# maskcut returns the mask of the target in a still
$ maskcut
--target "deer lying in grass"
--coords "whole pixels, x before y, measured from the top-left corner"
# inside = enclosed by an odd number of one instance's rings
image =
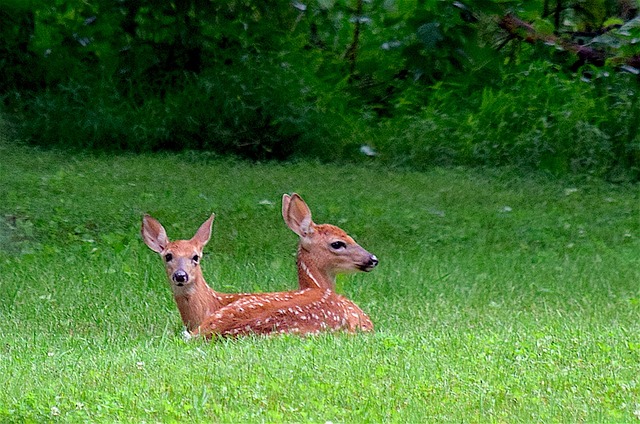
[[[232,294],[220,293],[212,289],[204,279],[200,265],[203,249],[211,237],[211,229],[214,218],[213,213],[210,218],[205,221],[190,240],[179,240],[171,242],[168,238],[165,230],[160,222],[148,215],[143,216],[141,233],[144,241],[150,249],[160,254],[165,264],[165,268],[175,300],[184,324],[188,331],[196,330],[204,320],[212,315],[221,308],[245,296],[245,294]]]
[[[266,334],[275,332],[316,333],[323,330],[368,331],[374,330],[371,321],[357,305],[334,292],[336,274],[360,270],[368,272],[378,264],[377,258],[362,248],[340,228],[328,224],[318,225],[312,222],[309,208],[297,194],[283,196],[283,216],[290,228],[300,236],[297,260],[300,290],[285,292],[250,294],[245,293],[233,294],[220,293],[209,287],[204,278],[199,264],[203,248],[210,239],[213,215],[202,225],[190,240],[169,241],[165,230],[160,223],[149,215],[143,216],[142,237],[149,248],[158,253],[165,260],[165,267],[182,320],[188,331],[195,335],[209,337],[216,335]]]
[[[328,288],[335,289],[335,279],[337,273],[361,271],[367,272],[373,269],[378,263],[376,256],[368,252],[359,245],[343,230],[331,224],[315,224],[312,220],[311,212],[308,206],[298,194],[294,193],[290,196],[285,193],[282,200],[282,214],[285,222],[300,238],[297,253],[298,280],[300,289],[311,288]]]
[[[211,317],[205,320],[193,334],[209,338],[216,335],[227,336],[254,334],[289,333],[311,334],[326,330],[354,332],[359,331],[373,331],[373,325],[368,316],[353,302],[334,292],[335,278],[338,273],[372,270],[378,263],[377,258],[362,248],[340,228],[328,224],[318,225],[312,222],[310,209],[298,194],[283,195],[283,217],[288,226],[300,237],[297,262],[300,289],[293,291],[246,295],[215,312]]]

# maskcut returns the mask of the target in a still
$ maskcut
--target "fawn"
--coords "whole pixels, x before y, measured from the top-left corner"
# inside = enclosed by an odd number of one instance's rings
[[[163,259],[174,297],[184,324],[189,332],[207,337],[214,335],[266,334],[275,332],[316,333],[323,330],[373,331],[373,324],[357,305],[334,292],[336,273],[361,270],[367,272],[378,264],[377,258],[362,248],[340,228],[328,224],[318,225],[312,222],[309,208],[295,192],[292,196],[283,195],[283,216],[290,228],[300,236],[297,261],[300,290],[286,292],[225,294],[217,292],[206,283],[199,265],[203,248],[210,239],[214,214],[202,225],[191,239],[170,242],[162,225],[148,214],[143,217],[142,237],[149,248],[160,254]]]
[[[182,320],[188,331],[198,328],[204,319],[210,317],[214,312],[246,295],[244,294],[229,294],[216,292],[208,285],[203,276],[200,266],[200,261],[203,249],[211,237],[211,232],[214,215],[212,214],[200,227],[190,240],[169,241],[165,230],[160,222],[148,215],[143,216],[141,233],[144,241],[150,249],[160,254],[165,263],[165,268],[177,306],[180,312]]]
[[[300,289],[310,288],[314,287],[335,289],[335,283],[336,273],[363,271],[367,272],[374,268],[378,262],[376,256],[369,253],[359,245],[341,229],[331,224],[315,224],[312,220],[311,211],[305,202],[296,192],[290,196],[284,193],[282,201],[282,215],[285,222],[300,238],[297,254],[298,280]]]
[[[288,226],[300,237],[297,262],[300,290],[247,295],[220,309],[207,319],[192,334],[209,338],[215,335],[230,336],[253,334],[288,333],[312,334],[327,330],[352,332],[373,330],[373,324],[367,315],[354,303],[334,291],[336,274],[343,272],[360,271],[368,272],[378,264],[377,258],[362,248],[340,228],[328,224],[318,225],[313,222],[309,208],[299,195],[295,194],[283,196],[283,217]]]

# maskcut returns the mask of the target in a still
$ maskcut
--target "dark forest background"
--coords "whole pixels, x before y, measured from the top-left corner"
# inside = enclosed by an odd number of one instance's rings
[[[586,173],[616,180],[640,180],[639,90],[640,56],[640,22],[636,0],[445,1],[429,0],[210,1],[104,0],[0,1],[0,94],[2,113],[16,139],[45,146],[106,151],[198,150],[259,160],[282,160],[304,157],[328,161],[372,161],[419,170],[434,166],[513,166],[561,173]]]

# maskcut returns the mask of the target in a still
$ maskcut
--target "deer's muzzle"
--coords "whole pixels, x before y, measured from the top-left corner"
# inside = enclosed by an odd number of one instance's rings
[[[179,286],[181,286],[189,280],[188,274],[183,270],[179,269],[179,270],[175,271],[172,277],[173,281]]]
[[[363,271],[368,272],[370,271],[377,266],[379,261],[375,255],[370,255],[367,261],[360,265],[359,269]]]

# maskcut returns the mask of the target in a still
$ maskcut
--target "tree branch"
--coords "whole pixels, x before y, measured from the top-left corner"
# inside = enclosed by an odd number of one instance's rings
[[[575,53],[578,57],[580,65],[588,63],[598,66],[603,66],[606,59],[606,55],[604,51],[598,50],[591,47],[582,45],[566,40],[554,35],[540,33],[528,23],[524,21],[512,14],[507,14],[499,20],[498,25],[511,35],[528,43],[533,44],[540,42],[557,46],[565,50]]]

